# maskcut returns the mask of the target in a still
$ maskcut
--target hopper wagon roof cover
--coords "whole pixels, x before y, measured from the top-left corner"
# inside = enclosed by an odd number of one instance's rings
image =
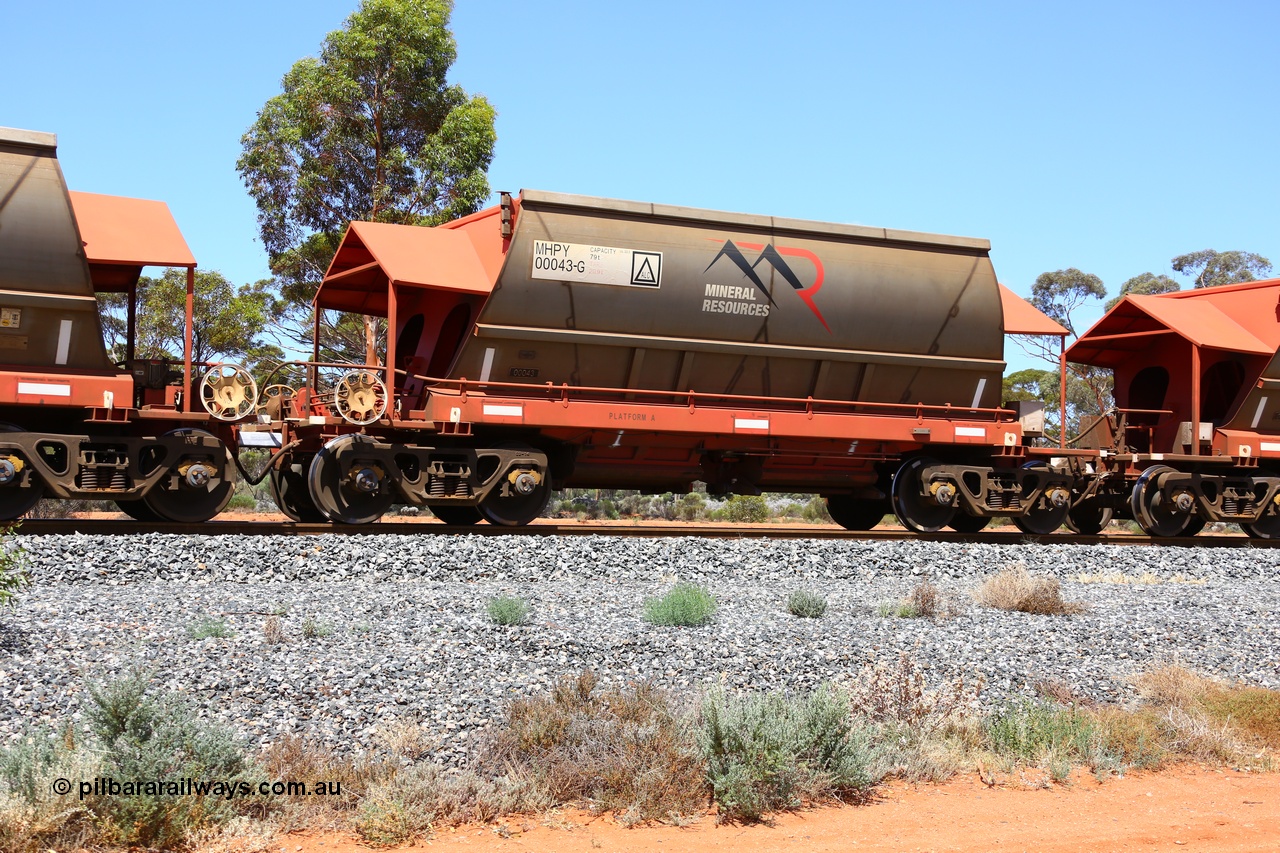
[[[465,232],[450,229],[356,221],[351,224],[317,294],[316,304],[323,308],[378,314],[387,313],[387,284],[445,289],[481,294],[491,293],[494,285],[477,254],[474,243]]]
[[[72,191],[69,195],[88,263],[172,267],[195,267],[197,263],[165,202]]]
[[[1129,354],[1147,348],[1153,335],[1168,333],[1179,335],[1198,347],[1261,355],[1274,355],[1280,345],[1280,306],[1276,301],[1280,291],[1280,278],[1258,282],[1153,295],[1131,295],[1126,297],[1067,349],[1067,358],[1073,362],[1108,367],[1124,362]]]

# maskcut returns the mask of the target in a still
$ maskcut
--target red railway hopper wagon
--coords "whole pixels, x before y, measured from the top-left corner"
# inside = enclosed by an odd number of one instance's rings
[[[1048,534],[1069,512],[1073,482],[1063,451],[1027,446],[1030,422],[1000,407],[1004,332],[1065,331],[998,285],[984,240],[527,191],[476,214],[433,229],[355,221],[348,230],[315,299],[317,307],[385,317],[389,332],[380,363],[360,365],[299,364],[309,378],[297,388],[268,378],[265,391],[281,416],[256,427],[282,435],[271,483],[281,506],[296,519],[357,523],[375,520],[395,502],[426,506],[446,522],[524,525],[542,513],[552,488],[591,487],[683,492],[702,480],[711,494],[799,491],[824,494],[833,518],[849,529],[868,529],[890,510],[913,531],[979,530],[995,515],[1010,516],[1026,531]],[[1031,324],[1005,328],[1010,306]],[[317,377],[336,368],[341,377],[326,384]]]
[[[1114,370],[1116,408],[1084,431],[1078,444],[1096,449],[1097,458],[1081,470],[1073,518],[1092,531],[1114,515],[1133,518],[1150,536],[1192,536],[1208,522],[1233,522],[1254,538],[1280,538],[1280,278],[1244,284],[1150,296],[1130,296],[1121,301],[1065,352],[1070,361]]]
[[[14,519],[29,511],[41,497],[112,500],[133,517],[145,520],[200,521],[216,516],[230,499],[236,478],[234,421],[252,414],[258,391],[242,367],[211,366],[193,392],[195,366],[191,363],[192,301],[195,262],[165,203],[68,191],[56,157],[56,139],[52,134],[0,128],[0,520]],[[183,267],[188,270],[185,360],[173,363],[133,358],[137,284],[143,266]],[[124,362],[112,364],[104,345],[97,293],[126,293],[129,308]]]

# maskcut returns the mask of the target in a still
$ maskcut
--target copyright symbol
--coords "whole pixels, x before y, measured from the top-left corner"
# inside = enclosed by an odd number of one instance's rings
[[[60,795],[67,795],[71,790],[72,784],[67,778],[57,778],[52,784],[52,789],[55,794]]]

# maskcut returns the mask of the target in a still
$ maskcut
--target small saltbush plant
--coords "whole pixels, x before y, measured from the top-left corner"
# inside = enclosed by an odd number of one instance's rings
[[[333,630],[332,625],[326,622],[318,620],[312,617],[306,617],[303,621],[301,630],[303,638],[310,639],[323,638],[331,635]]]
[[[226,638],[232,634],[226,620],[205,616],[187,626],[187,633],[193,639]]]
[[[698,741],[707,761],[707,774],[722,820],[758,821],[770,812],[795,808],[808,801],[831,797],[861,797],[876,782],[872,768],[877,756],[865,729],[855,724],[846,694],[826,686],[804,696],[787,696],[776,693],[735,697],[716,690],[704,697]]]
[[[222,782],[238,789],[241,783],[257,791],[257,769],[226,728],[201,721],[190,708],[172,694],[151,695],[149,674],[137,671],[113,683],[87,686],[90,701],[85,717],[102,754],[104,775],[120,780],[156,780],[175,781],[190,778]],[[252,798],[191,794],[168,796],[107,796],[98,805],[98,814],[107,816],[115,827],[117,839],[124,844],[157,847],[179,847],[201,825],[222,823],[234,816],[239,805],[248,804]]]
[[[12,522],[11,524],[0,526],[0,607],[12,606],[15,593],[30,582],[28,573],[25,566],[25,553],[13,538],[18,525]]]
[[[644,604],[644,618],[652,624],[660,626],[674,626],[693,627],[707,624],[715,613],[717,606],[715,599],[710,593],[695,584],[678,583],[665,596],[647,599]]]
[[[521,625],[529,615],[529,605],[521,598],[509,596],[500,596],[489,601],[487,605],[487,612],[490,619],[494,624],[505,626]]]
[[[83,743],[71,727],[60,733],[30,733],[0,751],[0,849],[15,851],[133,846],[168,849],[188,846],[194,835],[254,808],[261,815],[268,803],[259,797],[229,797],[226,791],[258,790],[260,771],[226,729],[200,721],[191,708],[170,694],[152,695],[148,674],[137,672],[105,685],[88,685],[85,715],[90,737]],[[202,794],[180,787],[185,779],[220,783],[221,789]],[[81,797],[80,784],[104,784],[105,779],[122,787],[117,791],[99,789]],[[124,784],[176,787],[128,794],[123,791]],[[60,792],[54,781],[71,780],[69,791]]]
[[[787,607],[788,612],[795,616],[805,618],[819,618],[825,614],[827,607],[827,601],[822,595],[808,590],[796,590],[788,596]]]

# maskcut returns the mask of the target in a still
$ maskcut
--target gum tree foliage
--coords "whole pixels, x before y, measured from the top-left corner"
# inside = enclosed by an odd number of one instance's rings
[[[1172,259],[1171,264],[1174,271],[1193,279],[1193,287],[1202,288],[1254,281],[1271,273],[1272,265],[1268,259],[1255,253],[1238,251],[1218,252],[1211,248],[1178,256]]]
[[[1106,296],[1106,288],[1098,276],[1072,267],[1039,275],[1032,288],[1031,303],[1071,332],[1072,338],[1079,335],[1073,316],[1083,307]],[[1006,399],[1040,399],[1046,403],[1046,435],[1056,440],[1060,426],[1060,393],[1057,368],[1059,360],[1058,339],[1039,336],[1016,336],[1015,341],[1031,356],[1053,365],[1053,371],[1029,370],[1013,374],[1005,380],[1006,390],[1029,396],[1013,396]],[[1082,365],[1067,364],[1067,435],[1077,434],[1082,419],[1100,414],[1112,406],[1112,381],[1110,372]]]
[[[195,279],[193,338],[193,363],[228,361],[244,365],[252,371],[283,359],[283,351],[263,337],[281,309],[269,281],[236,287],[217,271],[197,271]],[[169,268],[160,278],[141,277],[138,286],[136,357],[181,360],[183,355],[185,326],[186,270]],[[110,356],[115,361],[123,360],[126,329],[127,297],[123,294],[99,294],[106,340]]]
[[[237,170],[257,205],[260,234],[294,322],[294,336],[301,341],[311,340],[311,300],[350,220],[433,226],[476,211],[490,193],[486,172],[493,156],[495,111],[486,98],[469,94],[445,78],[456,56],[456,43],[448,27],[452,0],[364,0],[341,28],[327,34],[318,57],[303,57],[283,76],[282,93],[268,100],[244,136]],[[375,336],[375,324],[348,317],[330,320],[324,339],[337,341],[338,354],[361,357]]]
[[[1105,310],[1109,311],[1126,295],[1154,295],[1177,291],[1182,288],[1177,281],[1166,275],[1157,275],[1150,272],[1145,272],[1127,280],[1123,283],[1117,296],[1106,303]]]

